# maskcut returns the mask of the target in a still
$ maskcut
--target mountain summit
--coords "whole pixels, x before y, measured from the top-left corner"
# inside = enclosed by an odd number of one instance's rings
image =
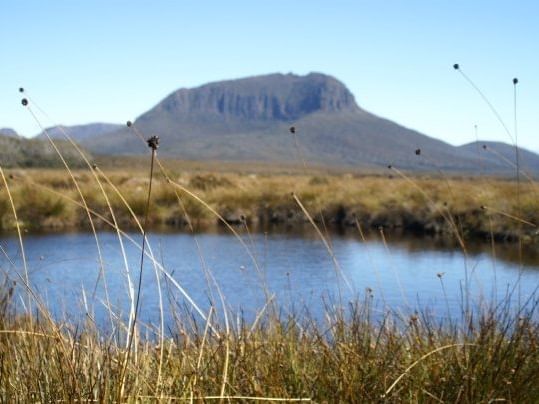
[[[212,83],[193,89],[180,89],[167,97],[145,117],[147,119],[158,114],[169,114],[178,119],[190,119],[201,117],[205,120],[211,119],[261,121],[275,120],[288,122],[315,112],[326,112],[353,111],[358,110],[353,94],[340,82],[332,77],[318,73],[312,73],[305,76],[276,74]]]
[[[342,82],[330,76],[318,73],[311,73],[304,76],[292,74],[272,74],[211,83],[194,88],[182,88],[170,94],[134,122],[135,127],[146,136],[157,135],[161,138],[160,154],[183,159],[229,161],[261,161],[275,163],[299,163],[296,142],[289,132],[289,126],[297,127],[297,138],[302,155],[310,164],[349,167],[378,167],[392,165],[408,169],[477,171],[478,155],[467,147],[460,148],[409,129],[365,111],[358,106],[353,95]],[[118,131],[79,140],[83,145],[96,154],[140,154],[146,152],[145,144],[126,128]],[[506,162],[490,159],[485,169],[490,172],[507,172]]]

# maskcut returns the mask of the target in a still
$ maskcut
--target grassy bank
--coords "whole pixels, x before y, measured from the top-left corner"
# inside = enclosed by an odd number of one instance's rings
[[[240,402],[271,402],[271,398],[324,402],[411,402],[478,403],[504,402],[533,403],[539,401],[539,327],[535,309],[513,313],[504,307],[484,314],[459,326],[437,323],[422,315],[405,318],[389,315],[378,321],[373,320],[369,299],[349,304],[343,311],[327,311],[326,321],[322,324],[309,320],[308,315],[276,318],[269,309],[257,324],[246,324],[240,321],[226,326],[212,317],[213,331],[206,325],[196,326],[185,312],[167,338],[158,343],[151,340],[137,340],[132,355],[126,356],[124,327],[118,322],[118,333],[104,335],[95,329],[90,321],[82,328],[48,321],[43,314],[39,319],[11,315],[8,297],[2,301],[0,345],[0,395],[4,401],[43,402],[63,401],[134,402],[210,402],[217,401]]]
[[[326,174],[319,172],[311,174],[234,171],[218,174],[202,167],[190,166],[188,170],[173,169],[170,174],[172,179],[205,201],[229,223],[239,225],[244,221],[250,225],[287,224],[294,226],[309,221],[293,196],[294,193],[316,221],[331,226],[362,226],[362,228],[396,228],[423,233],[443,233],[457,237],[494,238],[514,241],[521,234],[524,241],[536,242],[539,219],[539,202],[537,185],[524,180],[518,188],[515,181],[492,178],[453,178],[418,176],[410,176],[396,169],[388,170],[386,174],[370,175],[355,175],[343,173]],[[79,206],[81,200],[68,174],[60,170],[10,170],[8,179],[23,227],[27,229],[79,228],[88,226],[87,213]],[[156,176],[149,220],[150,225],[186,226],[188,215],[194,224],[201,227],[219,222],[217,217],[190,195],[170,184],[161,176]],[[146,171],[141,168],[129,170],[114,167],[104,169],[111,182],[105,181],[97,169],[96,174],[100,177],[117,219],[123,226],[134,225],[122,197],[126,200],[137,215],[142,216],[148,182]],[[90,170],[74,172],[90,209],[110,220],[111,216],[106,200]],[[0,225],[3,230],[13,228],[14,224],[5,191],[0,193]],[[97,220],[99,226],[106,226],[105,222]]]

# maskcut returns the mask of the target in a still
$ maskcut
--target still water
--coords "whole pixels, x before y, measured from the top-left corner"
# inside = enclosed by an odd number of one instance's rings
[[[516,244],[491,246],[487,243],[470,246],[467,253],[441,240],[426,238],[405,238],[389,235],[383,240],[379,235],[363,240],[355,235],[331,234],[330,241],[335,261],[316,234],[276,232],[251,234],[241,233],[243,244],[233,235],[223,232],[195,234],[181,233],[151,233],[148,242],[157,265],[153,265],[150,257],[145,257],[141,289],[140,320],[150,324],[157,324],[159,320],[158,279],[161,286],[163,304],[168,321],[172,321],[172,312],[179,308],[192,310],[190,299],[203,311],[207,311],[212,301],[222,311],[220,292],[228,309],[234,313],[240,312],[248,320],[253,319],[270,296],[283,313],[308,311],[314,317],[321,318],[327,304],[342,303],[371,294],[376,311],[392,310],[403,313],[426,309],[438,318],[459,316],[463,306],[462,293],[468,289],[475,303],[501,301],[510,290],[513,300],[523,301],[533,295],[539,284],[539,257],[532,251],[524,253],[525,259],[520,261]],[[122,237],[126,260],[116,233],[100,232],[98,238],[103,261],[100,265],[94,235],[85,233],[25,235],[24,242],[30,283],[56,317],[73,321],[84,318],[87,311],[100,324],[106,323],[108,317],[105,308],[107,298],[118,315],[126,315],[129,308],[129,286],[127,271],[131,273],[131,282],[137,288],[141,249],[126,237]],[[1,270],[14,280],[24,275],[18,240],[14,235],[3,235],[0,240],[5,253],[0,260]],[[25,301],[24,289],[19,288],[18,306],[22,308]],[[140,245],[141,235],[133,232],[129,236]]]

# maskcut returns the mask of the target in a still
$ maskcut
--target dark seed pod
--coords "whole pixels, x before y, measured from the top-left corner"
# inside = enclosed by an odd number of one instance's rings
[[[127,121],[126,123],[127,127],[131,127],[132,126],[132,122],[131,121]]]
[[[457,70],[459,69],[459,64],[454,64],[453,67],[456,71]]]
[[[289,129],[292,134],[296,133],[296,128],[293,126],[292,125]]]
[[[153,136],[147,140],[147,143],[149,147],[153,150],[157,150],[157,149],[159,146],[159,137],[157,136]]]
[[[421,148],[420,150],[419,148],[415,150],[415,154],[419,156],[421,153]]]
[[[23,93],[24,92],[24,88],[22,87],[20,87],[19,90],[20,93]]]
[[[21,101],[21,103],[23,106],[27,106],[28,104],[28,100],[25,98],[24,97]]]
[[[388,169],[392,169],[392,165],[388,165],[387,167]]]
[[[515,85],[519,82],[518,79],[519,78],[513,78],[513,84]]]
[[[487,149],[487,145],[484,144],[482,147],[485,151]]]

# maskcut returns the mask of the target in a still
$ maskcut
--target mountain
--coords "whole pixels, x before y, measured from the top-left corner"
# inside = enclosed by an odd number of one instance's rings
[[[91,124],[68,126],[60,125],[48,128],[46,130],[49,136],[53,139],[65,139],[64,132],[66,132],[74,141],[81,142],[92,137],[98,136],[117,131],[123,127],[122,125],[105,123],[91,123]],[[38,138],[46,138],[45,133],[43,132],[35,136]]]
[[[516,165],[516,151],[514,146],[502,142],[484,141],[478,141],[460,146],[461,149],[475,154],[479,166],[487,164],[500,163],[504,165],[510,170],[515,171]],[[539,156],[534,152],[518,147],[519,159],[521,170],[531,172],[539,172]]]
[[[0,165],[3,167],[62,167],[61,161],[49,141],[38,139],[29,139],[21,137],[0,136]],[[76,150],[67,141],[57,140],[55,143],[69,165],[73,167],[79,167],[84,166],[84,162]]]
[[[20,137],[18,133],[14,130],[10,128],[0,128],[0,136],[12,137],[16,138]]]
[[[420,170],[456,170],[474,172],[479,168],[475,151],[453,146],[369,113],[358,106],[353,95],[343,83],[330,76],[318,73],[311,73],[304,76],[292,74],[273,74],[211,83],[195,88],[183,88],[173,92],[134,122],[135,127],[146,137],[156,134],[161,138],[160,154],[183,159],[285,163],[299,163],[303,157],[309,164],[354,167],[379,167],[391,164],[402,168]],[[140,154],[146,152],[146,147],[134,132],[125,127],[114,132],[82,139],[81,143],[95,154]],[[491,172],[508,172],[504,162],[489,159],[485,168]],[[297,128],[297,140],[289,131],[290,125]],[[301,158],[296,145],[296,140],[301,152]]]

